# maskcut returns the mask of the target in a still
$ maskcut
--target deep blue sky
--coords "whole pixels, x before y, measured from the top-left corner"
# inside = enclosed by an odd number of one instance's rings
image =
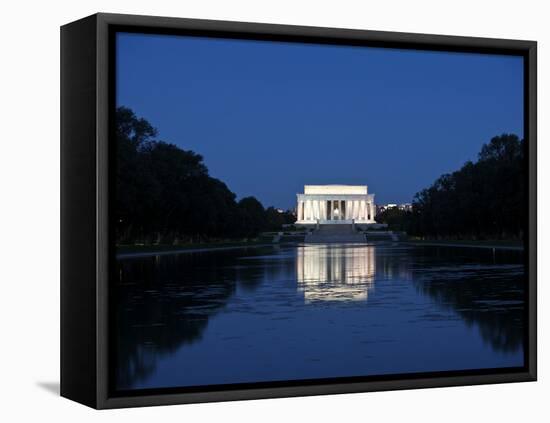
[[[158,129],[160,139],[201,154],[212,176],[222,179],[238,197],[254,195],[266,206],[289,208],[295,205],[295,193],[302,192],[304,184],[367,184],[377,204],[410,202],[416,192],[429,185],[440,175],[457,169],[466,161],[475,159],[482,144],[506,131],[523,137],[523,63],[521,57],[319,45],[158,35],[119,34],[117,40],[117,104],[128,106]]]

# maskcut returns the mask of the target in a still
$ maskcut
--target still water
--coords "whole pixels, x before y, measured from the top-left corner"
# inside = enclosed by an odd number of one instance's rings
[[[397,244],[377,245],[322,245],[275,246],[121,259],[117,261],[119,280],[115,282],[116,319],[115,330],[115,385],[118,390],[357,376],[434,371],[511,367],[523,366],[523,321],[525,278],[521,252],[471,248],[419,247]]]

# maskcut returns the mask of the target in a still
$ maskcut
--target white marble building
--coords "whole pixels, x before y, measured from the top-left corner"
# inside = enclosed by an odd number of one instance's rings
[[[368,189],[366,185],[304,185],[304,194],[297,194],[297,219],[296,224],[317,224],[321,225],[326,224],[373,224],[376,211],[374,200],[374,194],[368,194]]]

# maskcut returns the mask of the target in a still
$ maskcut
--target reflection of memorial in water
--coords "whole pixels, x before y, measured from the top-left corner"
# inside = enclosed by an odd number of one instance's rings
[[[350,245],[308,245],[297,248],[296,266],[298,290],[303,293],[305,302],[324,301],[352,301],[367,300],[368,292],[374,287],[375,267],[375,247],[371,245],[354,246]]]

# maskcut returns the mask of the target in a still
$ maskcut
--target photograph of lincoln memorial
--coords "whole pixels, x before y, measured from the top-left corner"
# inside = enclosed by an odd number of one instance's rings
[[[368,194],[368,187],[365,185],[305,185],[303,194],[297,194],[297,219],[296,224],[300,225],[315,224],[375,224],[375,213],[374,194]]]
[[[389,378],[434,373],[523,368],[525,362],[527,275],[524,240],[528,227],[526,164],[527,139],[523,140],[524,66],[521,57],[321,44],[276,42],[225,38],[130,33],[117,34],[116,109],[113,118],[114,165],[110,246],[116,255],[110,262],[110,352],[113,392],[128,393],[167,389],[203,390],[207,386],[247,387],[257,383],[307,383],[355,377]]]

